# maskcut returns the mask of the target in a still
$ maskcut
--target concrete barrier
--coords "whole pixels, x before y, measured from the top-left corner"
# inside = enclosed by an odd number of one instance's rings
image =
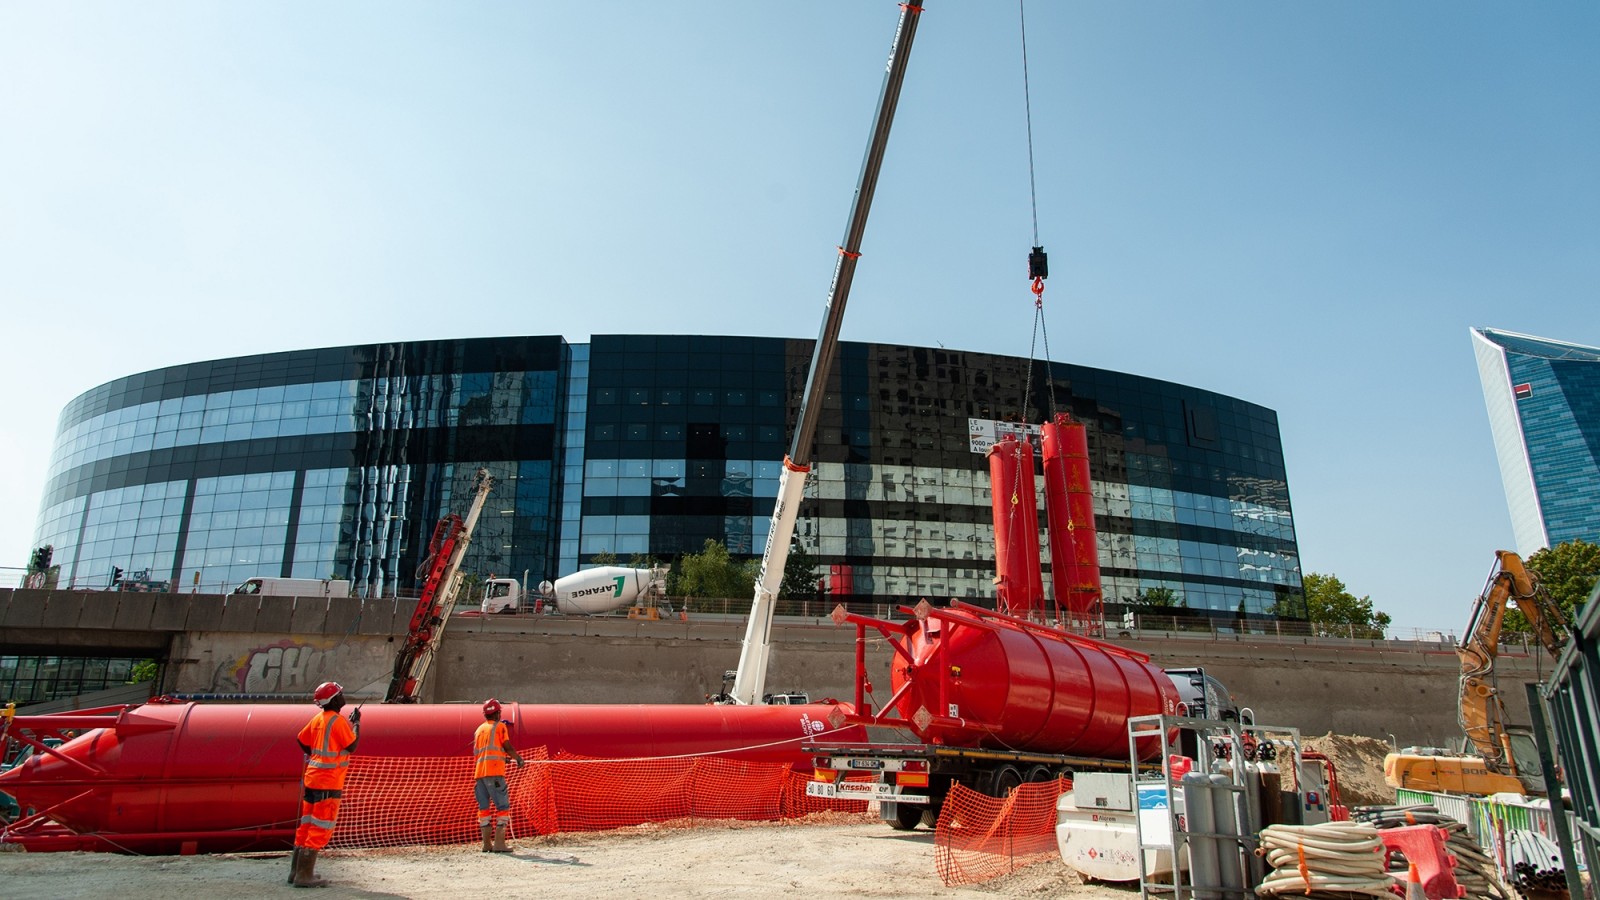
[[[232,598],[230,617],[218,595],[155,595],[0,590],[0,653],[150,654],[168,659],[163,690],[202,692],[232,686],[230,693],[298,693],[309,677],[330,678],[381,697],[413,608],[412,601],[381,600],[366,605],[358,598]],[[695,703],[723,689],[722,673],[737,666],[744,632],[743,617],[692,614],[688,621],[548,616],[452,617],[425,687],[424,699],[440,702],[476,701],[492,695],[504,700],[558,703]],[[1453,649],[1440,643],[1255,637],[1145,633],[1113,642],[1147,654],[1164,667],[1202,666],[1226,684],[1239,704],[1253,708],[1261,721],[1298,726],[1308,735],[1331,731],[1394,738],[1403,745],[1453,745],[1461,739],[1456,719],[1459,665]],[[770,691],[804,690],[814,698],[854,699],[854,628],[839,628],[825,620],[777,621],[767,686]],[[1538,680],[1542,656],[1506,649],[1497,662],[1502,685]],[[868,645],[868,663],[880,704],[888,698],[890,654],[877,642]],[[1527,722],[1526,698],[1520,690],[1504,692],[1512,722]],[[86,619],[108,627],[82,627]]]

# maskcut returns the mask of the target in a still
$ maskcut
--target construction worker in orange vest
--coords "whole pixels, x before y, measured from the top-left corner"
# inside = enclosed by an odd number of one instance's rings
[[[508,853],[510,849],[505,842],[511,818],[508,787],[505,777],[507,759],[514,759],[519,768],[526,764],[512,746],[508,726],[500,721],[502,709],[500,702],[491,698],[482,705],[486,721],[476,729],[473,742],[474,758],[475,795],[483,852]]]
[[[345,702],[342,687],[336,682],[325,682],[316,688],[312,698],[321,709],[296,736],[308,759],[304,773],[300,823],[295,835],[289,882],[296,887],[325,887],[328,882],[315,876],[314,867],[319,851],[326,847],[334,829],[350,758],[359,741],[360,709],[354,710],[348,720],[338,714]]]

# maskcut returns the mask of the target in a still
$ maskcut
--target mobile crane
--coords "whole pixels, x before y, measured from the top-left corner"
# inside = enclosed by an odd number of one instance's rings
[[[1504,704],[1494,681],[1494,671],[1507,603],[1514,603],[1526,618],[1539,644],[1554,658],[1560,656],[1569,628],[1566,618],[1517,553],[1496,550],[1497,564],[1472,608],[1465,637],[1457,651],[1461,666],[1458,720],[1477,757],[1437,756],[1410,752],[1389,754],[1385,761],[1385,780],[1394,787],[1484,795],[1501,792],[1543,792],[1544,785],[1536,770],[1523,773],[1516,764],[1519,754],[1512,749],[1515,732],[1507,728]]]
[[[891,48],[876,114],[844,236],[838,252],[831,288],[825,302],[825,319],[816,343],[790,447],[784,460],[766,544],[754,590],[754,598],[732,691],[725,697],[739,706],[763,704],[774,612],[807,476],[817,422],[821,411],[823,389],[836,354],[842,319],[860,252],[861,243],[922,7],[920,1],[903,3]]]
[[[406,640],[397,656],[393,674],[385,699],[387,703],[418,703],[422,684],[439,646],[462,580],[460,567],[485,502],[494,481],[487,469],[479,469],[476,476],[475,491],[466,517],[448,514],[437,523],[429,544],[427,562],[427,573],[409,628]]]

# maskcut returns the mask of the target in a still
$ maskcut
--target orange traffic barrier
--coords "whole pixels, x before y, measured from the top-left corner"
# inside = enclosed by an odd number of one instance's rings
[[[1429,900],[1454,900],[1465,896],[1465,891],[1455,879],[1453,870],[1458,861],[1444,849],[1448,833],[1438,826],[1422,824],[1379,830],[1378,835],[1388,851],[1401,853],[1411,867],[1411,875],[1420,877],[1420,885]]]

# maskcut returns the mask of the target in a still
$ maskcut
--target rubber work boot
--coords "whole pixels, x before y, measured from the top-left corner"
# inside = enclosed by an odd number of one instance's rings
[[[299,854],[293,882],[293,886],[297,888],[318,888],[325,887],[330,883],[326,880],[317,878],[314,873],[315,864],[319,851],[314,849],[302,848]]]
[[[290,860],[289,874],[286,879],[286,883],[292,885],[295,879],[295,875],[299,864],[299,858],[301,854],[301,848],[297,846],[293,848]]]
[[[496,853],[508,853],[512,852],[506,843],[506,838],[509,827],[509,823],[503,821],[496,824],[492,851]]]
[[[482,840],[482,852],[490,852],[494,849],[491,842],[492,836],[492,825],[489,823],[484,823],[480,825],[480,829]]]

